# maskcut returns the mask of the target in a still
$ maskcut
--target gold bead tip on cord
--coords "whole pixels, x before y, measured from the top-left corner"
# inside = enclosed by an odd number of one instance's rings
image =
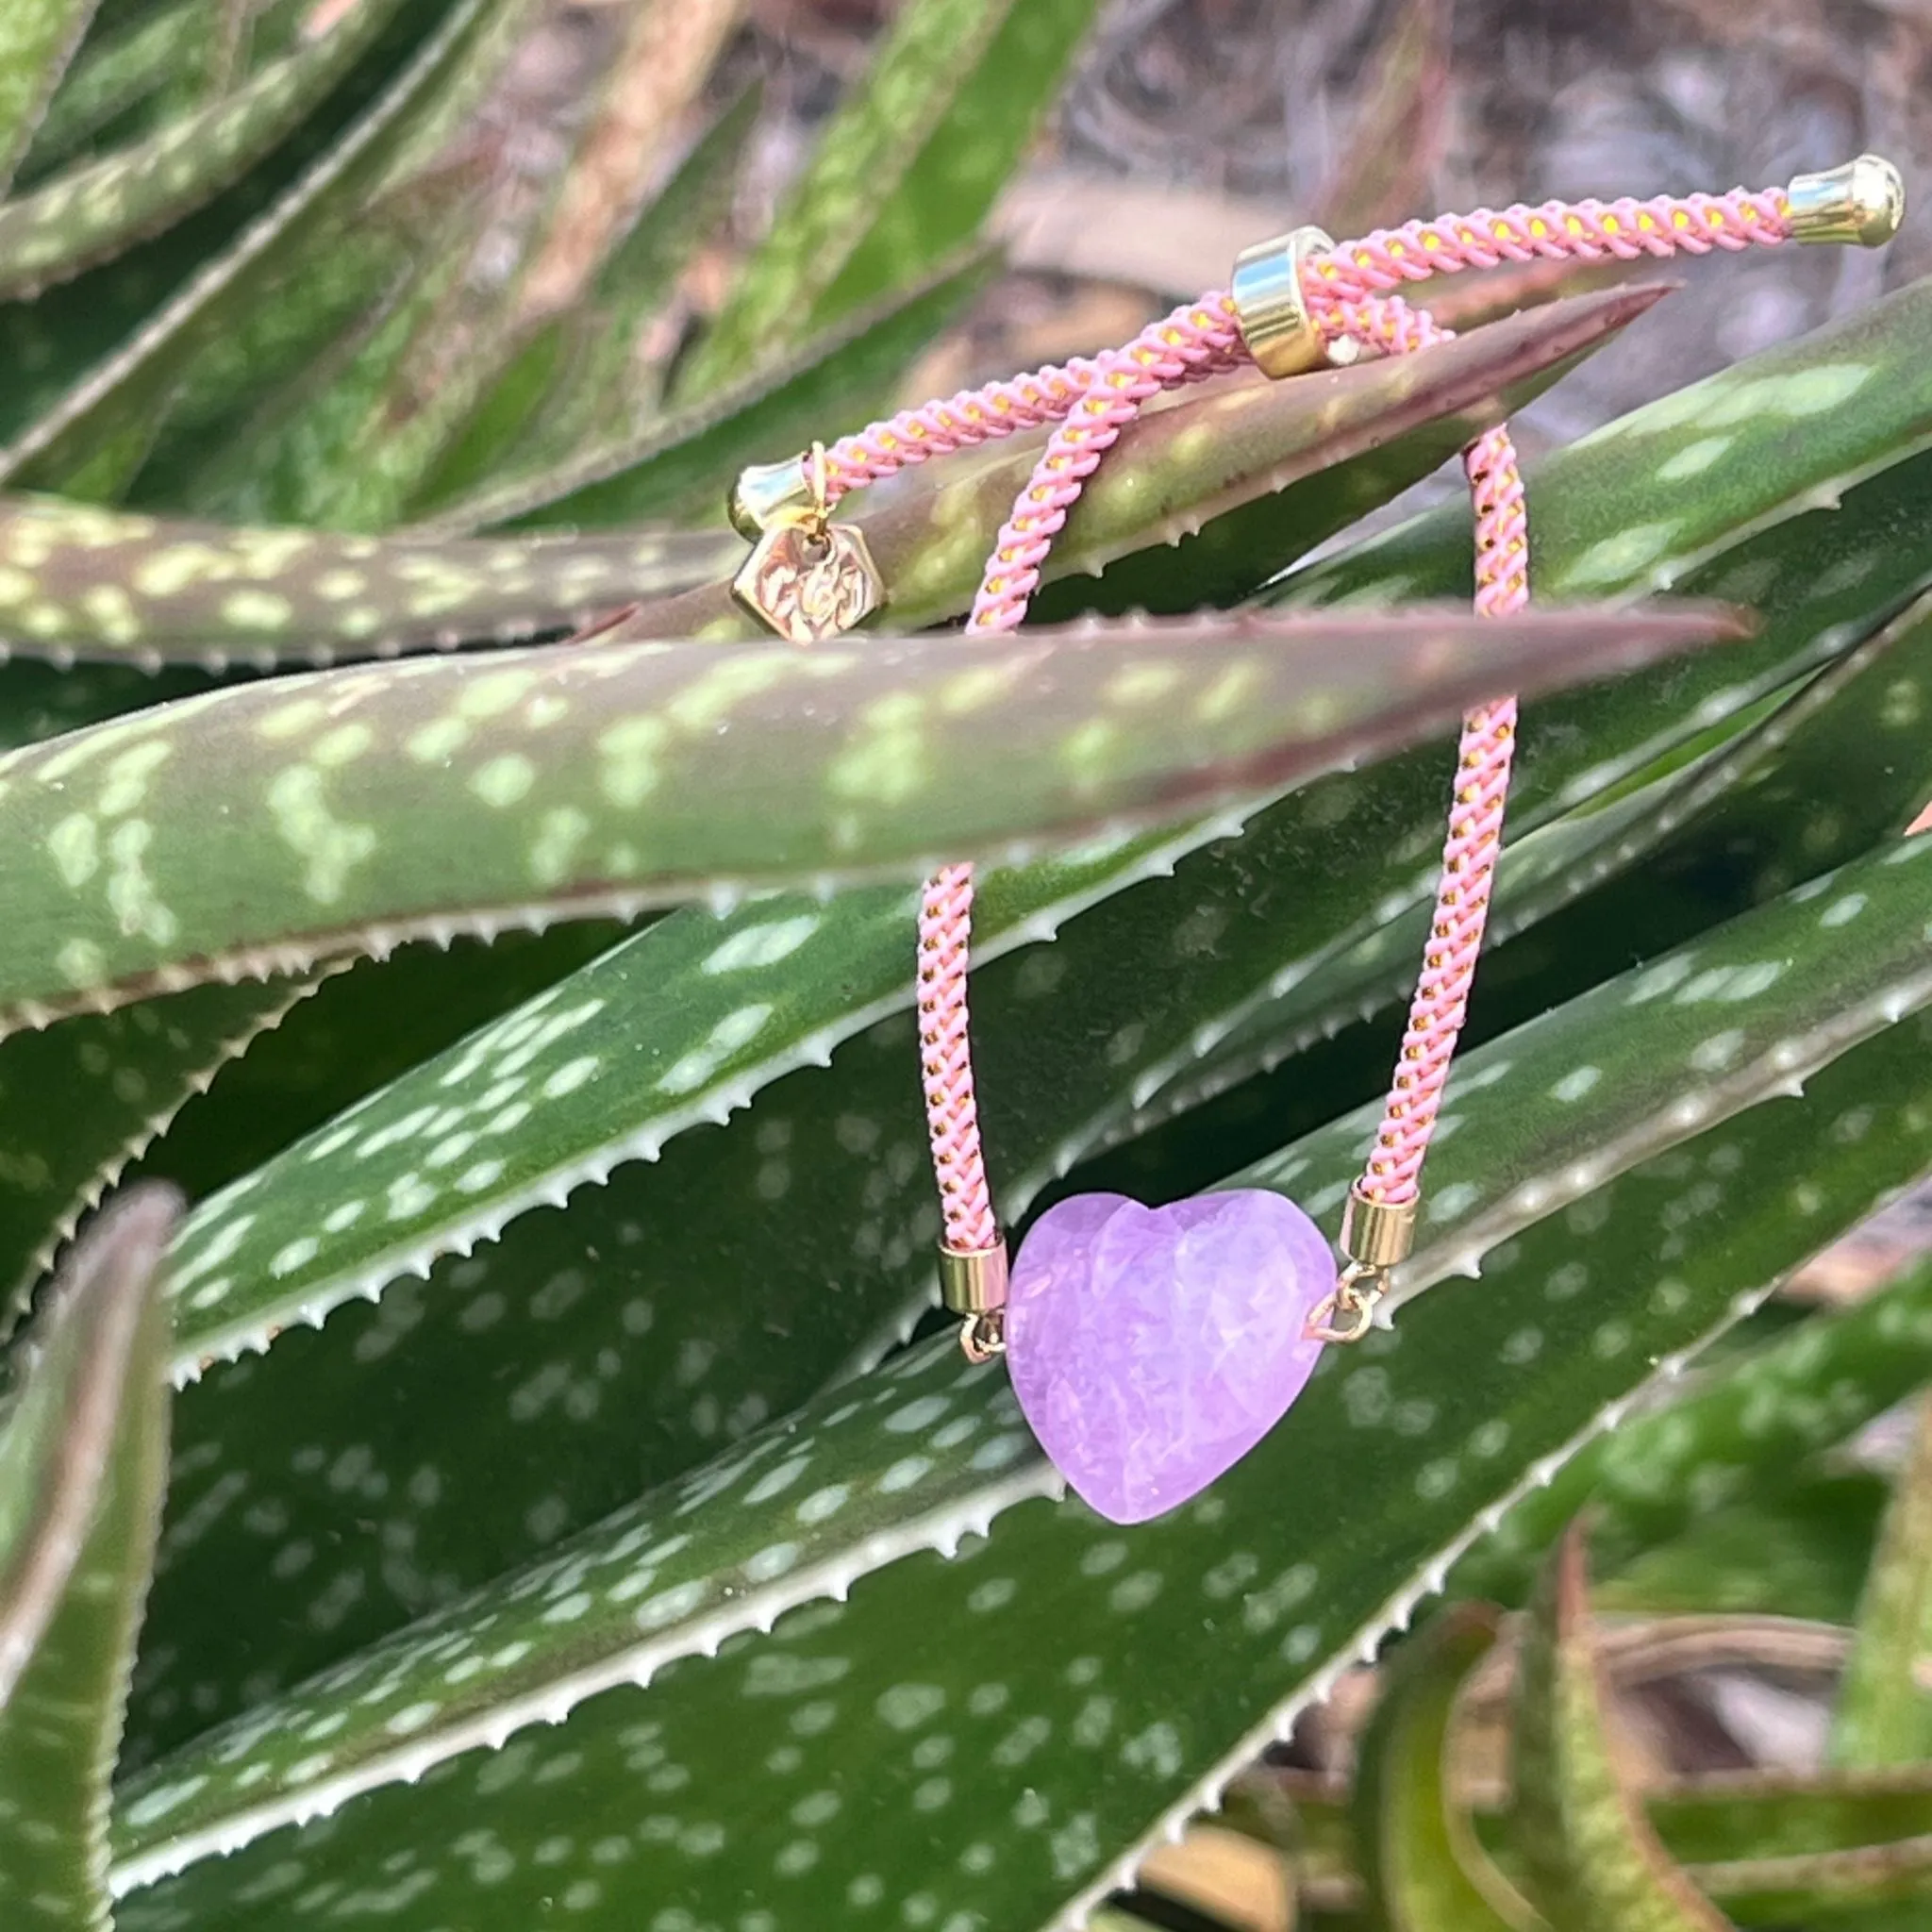
[[[1882,246],[1895,236],[1903,223],[1906,208],[1905,187],[1899,171],[1890,160],[1869,152],[1840,167],[1796,176],[1785,192],[1792,238],[1801,242]]]
[[[1009,1270],[1007,1243],[1003,1234],[984,1249],[963,1251],[941,1245],[939,1251],[942,1305],[951,1312],[964,1316],[979,1316],[1004,1307],[1007,1300]]]
[[[1318,227],[1304,226],[1245,248],[1237,259],[1230,286],[1230,298],[1242,337],[1257,366],[1270,378],[1287,377],[1315,369],[1327,358],[1327,349],[1311,315],[1302,285],[1302,267],[1311,256],[1333,251],[1333,240]]]
[[[1352,1187],[1344,1208],[1341,1246],[1350,1262],[1379,1276],[1407,1257],[1412,1249],[1419,1203],[1411,1201],[1395,1205],[1375,1200],[1363,1193],[1359,1181]]]
[[[748,466],[737,477],[727,496],[727,514],[736,531],[754,542],[774,527],[804,522],[811,513],[813,503],[808,455],[801,455],[781,462]]]
[[[1005,1350],[1003,1312],[1008,1295],[1009,1267],[1006,1239],[1001,1233],[990,1246],[976,1250],[956,1250],[942,1243],[939,1249],[941,1298],[946,1309],[964,1318],[958,1333],[960,1348],[970,1363],[984,1364]]]

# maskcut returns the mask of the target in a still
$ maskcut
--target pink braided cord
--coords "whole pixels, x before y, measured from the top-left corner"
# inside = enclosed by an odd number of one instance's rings
[[[968,620],[969,631],[1013,631],[1023,622],[1054,538],[1108,449],[1151,396],[1248,360],[1230,297],[1215,291],[1150,326],[1125,347],[905,412],[835,444],[828,454],[830,498],[929,458],[1053,422],[1058,425],[1000,532]],[[1429,275],[1543,258],[1629,258],[1778,243],[1790,232],[1782,192],[1547,205],[1415,222],[1342,245],[1310,261],[1304,293],[1320,332],[1399,355],[1451,339],[1451,332],[1389,291]],[[1370,1198],[1395,1205],[1413,1201],[1466,1009],[1489,909],[1514,746],[1516,708],[1513,697],[1481,708],[1466,717],[1429,940],[1396,1069],[1361,1186]],[[973,891],[971,865],[946,866],[925,886],[920,920],[919,1008],[928,1130],[948,1248],[962,1252],[990,1248],[1000,1238],[984,1163],[973,1074],[966,992]],[[1493,617],[1524,609],[1529,599],[1526,505],[1514,448],[1505,427],[1481,435],[1463,452],[1474,515],[1475,610]]]

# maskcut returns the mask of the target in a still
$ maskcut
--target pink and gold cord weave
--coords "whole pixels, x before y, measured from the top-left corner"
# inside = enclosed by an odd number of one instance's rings
[[[1230,296],[1215,291],[1150,326],[1124,347],[907,410],[832,445],[827,453],[826,501],[911,464],[1051,423],[1058,425],[1001,531],[967,622],[969,631],[1013,631],[1023,622],[1054,538],[1104,455],[1148,399],[1162,391],[1229,371],[1250,360]],[[1451,333],[1390,291],[1437,275],[1544,258],[1628,259],[1777,243],[1792,234],[1786,192],[1547,205],[1408,223],[1311,258],[1302,286],[1310,319],[1326,343],[1349,340],[1386,354],[1402,354],[1446,340]],[[1506,698],[1465,719],[1431,933],[1391,1091],[1359,1191],[1391,1206],[1413,1202],[1465,1010],[1490,905],[1514,743],[1515,703]],[[958,1254],[987,1250],[1000,1238],[983,1159],[970,1046],[967,992],[973,869],[956,864],[927,882],[920,921],[918,987],[924,1099],[947,1247]],[[1507,430],[1496,427],[1464,451],[1474,517],[1475,609],[1486,616],[1514,613],[1528,605],[1528,542],[1524,489]]]

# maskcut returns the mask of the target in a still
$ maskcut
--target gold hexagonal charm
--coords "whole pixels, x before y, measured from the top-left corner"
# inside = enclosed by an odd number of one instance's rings
[[[730,587],[739,604],[779,636],[800,646],[820,642],[853,628],[885,602],[884,584],[859,529],[850,525],[830,525],[819,534],[804,521],[777,524],[764,532]]]

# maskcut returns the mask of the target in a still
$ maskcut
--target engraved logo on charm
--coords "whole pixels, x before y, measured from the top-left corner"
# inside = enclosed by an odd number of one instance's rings
[[[736,600],[773,630],[794,644],[808,645],[832,638],[857,625],[882,604],[882,584],[861,533],[853,525],[832,525],[819,534],[803,523],[776,525],[764,533],[731,585]]]

